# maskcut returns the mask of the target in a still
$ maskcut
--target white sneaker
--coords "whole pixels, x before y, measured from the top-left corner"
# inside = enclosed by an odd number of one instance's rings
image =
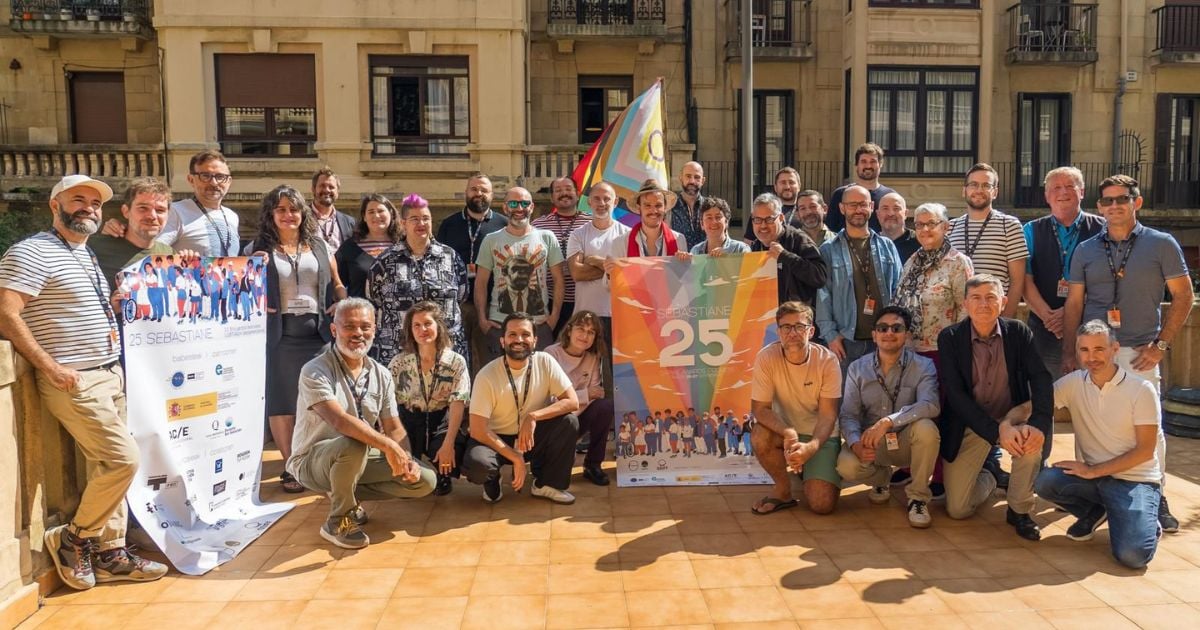
[[[559,504],[572,504],[576,501],[574,495],[566,491],[557,489],[547,486],[541,486],[535,482],[532,487],[531,494],[536,497],[544,498]]]
[[[931,517],[925,502],[916,500],[910,500],[908,505],[907,514],[910,525],[915,528],[928,528],[931,524]]]
[[[877,505],[881,505],[887,503],[891,497],[891,493],[889,487],[885,486],[879,487],[872,487],[868,493],[868,498],[871,503]]]

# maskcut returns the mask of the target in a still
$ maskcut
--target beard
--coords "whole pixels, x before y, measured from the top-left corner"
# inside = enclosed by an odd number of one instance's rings
[[[528,215],[525,218],[519,219],[509,218],[509,225],[515,228],[520,229],[524,229],[528,226],[530,221]]]
[[[332,206],[337,199],[331,194],[324,194],[319,196],[318,195],[318,200],[322,206]]]
[[[822,226],[825,218],[818,214],[810,214],[800,217],[801,224],[807,229],[814,230]]]
[[[72,232],[87,235],[95,234],[99,228],[99,222],[85,212],[73,214],[63,210],[59,210],[59,218],[63,225]]]
[[[490,200],[482,196],[470,198],[466,201],[466,205],[469,210],[476,213],[485,213],[490,207]]]
[[[371,346],[371,339],[367,339],[362,348],[352,348],[340,338],[335,340],[336,346],[339,352],[348,357],[356,359],[362,359],[367,356]]]
[[[684,192],[690,196],[694,196],[699,194],[700,190],[700,185],[694,184],[686,184],[682,187]]]
[[[506,357],[515,361],[522,361],[528,358],[533,353],[529,345],[523,344],[512,344],[505,347],[504,352]]]
[[[968,196],[966,202],[969,208],[976,210],[983,210],[989,208],[992,202],[991,198],[985,198],[985,201],[981,203],[977,203]]]

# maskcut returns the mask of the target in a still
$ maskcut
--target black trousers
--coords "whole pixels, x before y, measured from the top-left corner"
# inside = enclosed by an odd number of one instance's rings
[[[408,436],[412,457],[418,461],[425,457],[432,462],[448,437],[448,410],[444,410],[429,412],[415,411],[400,405],[399,410],[402,424]],[[459,476],[460,468],[466,445],[465,435],[461,434],[448,438],[455,440],[455,465],[448,474],[451,478]],[[440,467],[437,467],[438,476],[442,475]]]
[[[574,448],[578,435],[579,419],[573,414],[567,414],[556,418],[537,422],[534,431],[534,448],[524,455],[537,484],[567,491],[570,485],[571,471],[575,456]],[[489,446],[481,443],[472,438],[468,438],[465,455],[462,459],[462,472],[471,483],[481,484],[499,477],[501,466],[511,463]],[[500,434],[500,439],[510,447],[515,444],[517,436]]]

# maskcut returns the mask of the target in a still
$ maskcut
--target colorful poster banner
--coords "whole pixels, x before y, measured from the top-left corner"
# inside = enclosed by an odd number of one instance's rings
[[[173,565],[183,573],[199,575],[233,558],[291,508],[291,504],[261,504],[258,497],[264,426],[265,364],[265,276],[261,258],[195,259],[186,263],[161,256],[146,258],[120,273],[119,288],[126,297],[122,304],[129,429],[138,443],[141,459],[138,475],[127,496],[132,513]]]
[[[774,317],[778,304],[776,263],[766,252],[718,257],[694,256],[689,263],[669,257],[619,258],[610,279],[613,314],[613,343],[618,486],[770,484],[770,478],[757,463],[750,444],[750,429],[754,421],[750,411],[751,368],[760,348],[777,339]]]

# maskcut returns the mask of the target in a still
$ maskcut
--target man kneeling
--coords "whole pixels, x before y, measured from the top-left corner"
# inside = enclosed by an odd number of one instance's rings
[[[872,335],[877,350],[852,362],[848,367],[839,420],[840,429],[844,443],[838,459],[838,472],[845,481],[867,483],[872,488],[867,497],[872,503],[883,504],[890,499],[889,481],[892,466],[911,466],[912,482],[906,486],[908,520],[913,527],[924,528],[932,524],[927,505],[931,498],[929,483],[939,452],[940,438],[935,419],[940,413],[939,390],[936,370],[931,359],[919,355],[907,347],[912,314],[900,306],[889,306],[880,310]]]
[[[1136,569],[1144,568],[1154,557],[1161,529],[1158,520],[1162,473],[1159,445],[1163,443],[1158,396],[1153,384],[1114,363],[1119,346],[1113,330],[1099,319],[1082,324],[1077,333],[1076,352],[1081,369],[1070,373],[1055,382],[1055,407],[1070,409],[1075,432],[1075,460],[1058,462],[1038,475],[1035,486],[1038,495],[1062,507],[1078,519],[1066,532],[1071,540],[1088,541],[1105,519],[1109,521],[1111,553],[1121,564]]]
[[[797,300],[781,303],[776,312],[776,322],[780,340],[762,349],[755,360],[751,396],[751,408],[756,419],[751,434],[754,455],[775,484],[771,493],[753,506],[752,511],[759,516],[794,507],[789,471],[799,473],[803,481],[803,492],[810,508],[814,513],[827,514],[835,509],[841,481],[836,469],[839,441],[834,432],[842,381],[838,358],[828,349],[808,342],[813,334],[813,310]]]
[[[489,363],[480,371],[474,382],[470,406],[470,433],[462,470],[470,482],[483,485],[483,500],[493,504],[501,499],[500,467],[511,462],[513,490],[519,492],[525,483],[527,459],[534,478],[531,495],[563,504],[570,504],[576,501],[569,488],[579,422],[574,414],[578,409],[578,399],[568,376],[551,355],[533,350],[536,339],[533,319],[522,311],[507,316],[501,327],[503,355]]]
[[[291,455],[285,468],[306,487],[329,494],[331,511],[319,535],[341,548],[358,549],[369,545],[369,538],[361,528],[367,521],[367,515],[357,499],[417,498],[431,493],[436,483],[435,472],[412,459],[406,450],[407,438],[397,408],[391,372],[367,356],[375,335],[375,309],[371,303],[358,297],[338,302],[332,327],[334,342],[302,368],[299,385],[298,414]]]

